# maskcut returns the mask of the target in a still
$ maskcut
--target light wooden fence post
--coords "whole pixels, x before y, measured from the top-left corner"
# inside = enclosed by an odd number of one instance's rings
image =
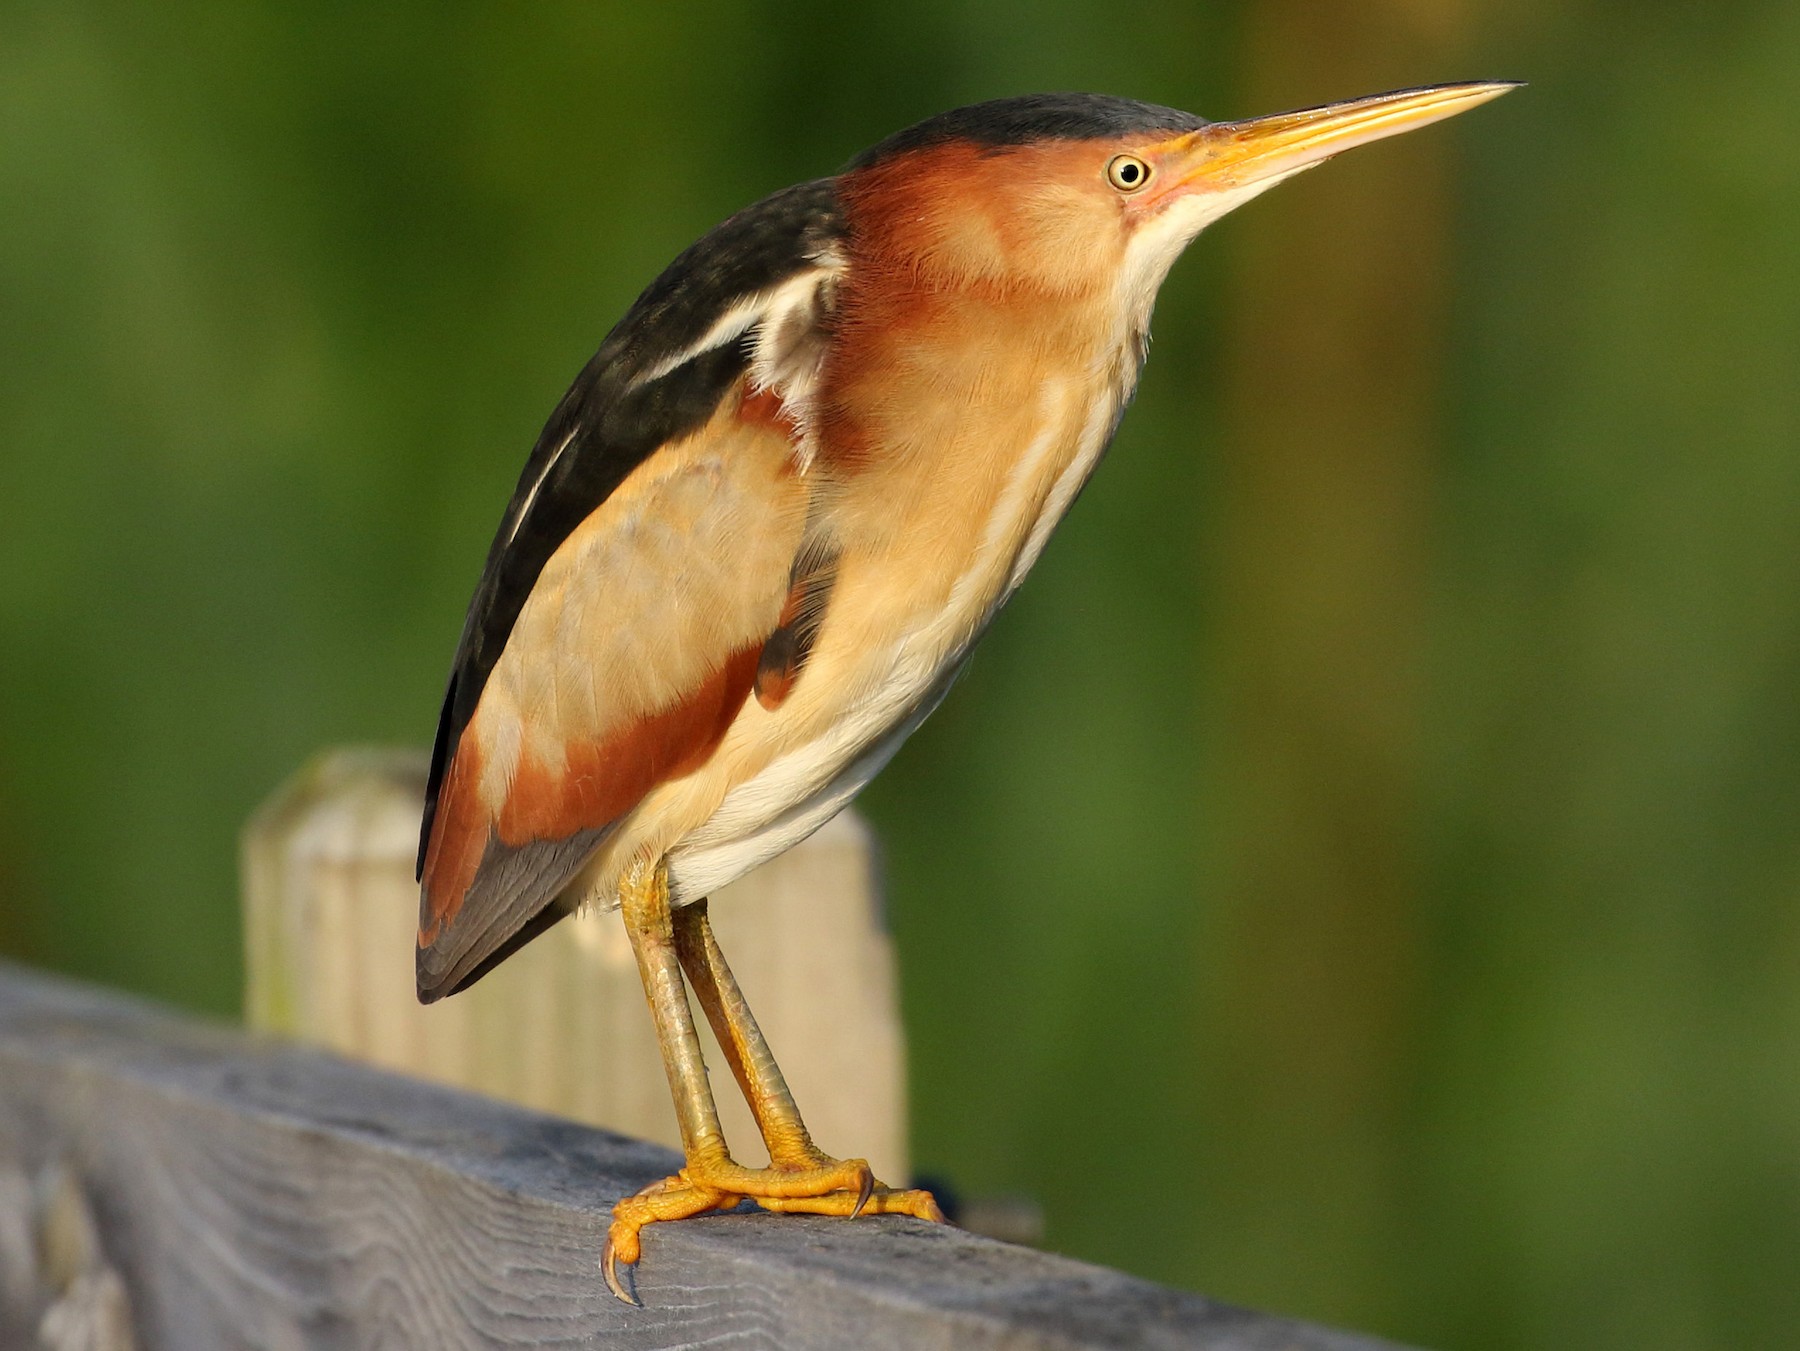
[[[426,1008],[415,1001],[413,971],[417,892],[412,870],[427,762],[412,751],[345,749],[323,754],[278,791],[246,828],[243,845],[247,1020],[253,1028],[296,1037],[375,1064],[508,1099],[640,1138],[678,1144],[664,1076],[632,956],[615,914],[578,915],[562,922],[464,993]],[[869,1158],[880,1177],[907,1180],[904,1055],[891,946],[882,921],[873,839],[866,825],[847,812],[803,844],[718,894],[711,905],[715,928],[822,1148]],[[758,1161],[756,1130],[727,1076],[718,1095],[728,1136],[742,1161]],[[714,1066],[725,1062],[708,1043]]]

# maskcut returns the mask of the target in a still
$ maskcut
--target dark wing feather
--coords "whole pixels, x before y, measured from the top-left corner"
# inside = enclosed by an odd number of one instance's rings
[[[837,577],[838,553],[835,544],[824,538],[813,538],[796,558],[790,574],[789,594],[778,625],[761,650],[754,683],[755,696],[765,708],[772,710],[783,704],[805,666],[822,627],[826,606]]]
[[[513,848],[490,836],[476,880],[463,904],[472,913],[487,913],[488,921],[480,933],[468,933],[462,941],[420,948],[416,963],[420,1001],[429,1003],[467,987],[548,928],[566,917],[572,907],[559,904],[559,893],[607,834],[602,830],[583,830],[559,840],[534,840]]]
[[[659,446],[704,424],[747,367],[748,354],[737,340],[702,352],[654,379],[643,379],[671,357],[699,344],[729,307],[805,269],[840,238],[844,228],[833,179],[786,189],[735,215],[686,250],[639,298],[603,342],[550,417],[524,469],[486,560],[457,648],[439,720],[427,786],[416,872],[422,876],[444,776],[528,595],[556,548]]]

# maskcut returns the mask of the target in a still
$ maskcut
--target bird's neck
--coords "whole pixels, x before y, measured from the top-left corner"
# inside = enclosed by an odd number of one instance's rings
[[[1045,289],[912,266],[913,259],[876,256],[855,259],[841,288],[831,352],[825,362],[821,404],[829,455],[846,469],[898,459],[1006,458],[1013,438],[995,436],[996,424],[1011,425],[1032,407],[1066,397],[1081,403],[1128,398],[1141,366],[1146,315],[1128,313],[1112,290],[1099,287]]]
[[[942,617],[945,649],[971,640],[1021,579],[1100,458],[1136,376],[1141,348],[1109,296],[1025,293],[984,285],[944,288],[913,277],[858,274],[853,267],[842,292],[833,350],[822,381],[821,468],[837,482],[830,514],[845,551],[906,580],[902,602]]]

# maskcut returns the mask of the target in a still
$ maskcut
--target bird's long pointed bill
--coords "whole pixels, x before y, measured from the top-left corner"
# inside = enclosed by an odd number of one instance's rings
[[[1323,106],[1239,121],[1213,124],[1185,136],[1169,147],[1180,187],[1215,190],[1246,187],[1283,178],[1354,147],[1425,126],[1471,109],[1519,86],[1514,82],[1482,82],[1441,85],[1374,95]]]

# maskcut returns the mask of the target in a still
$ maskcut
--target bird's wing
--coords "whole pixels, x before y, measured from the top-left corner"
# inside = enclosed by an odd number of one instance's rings
[[[430,1001],[464,986],[564,914],[557,898],[609,831],[652,787],[704,763],[748,695],[769,637],[781,628],[807,518],[808,401],[823,355],[843,233],[831,182],[791,188],[733,217],[682,255],[632,306],[553,413],[532,453],[488,556],[456,653],[434,747],[420,845],[419,996]]]

